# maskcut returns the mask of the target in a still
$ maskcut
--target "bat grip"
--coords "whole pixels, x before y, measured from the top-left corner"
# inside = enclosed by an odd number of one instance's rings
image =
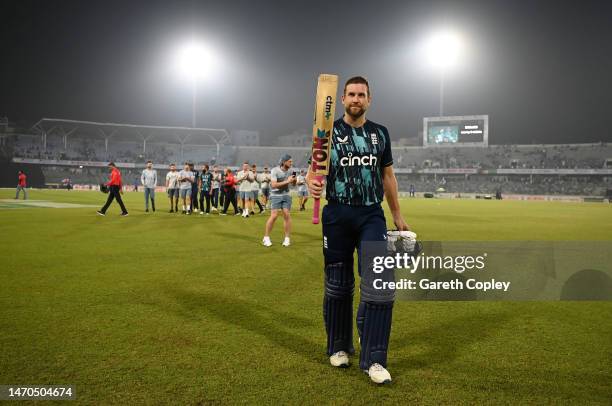
[[[312,224],[319,224],[319,220],[320,202],[320,198],[315,198],[314,202],[313,211]],[[324,178],[323,176],[319,175],[315,176],[315,178],[318,182],[322,182]]]

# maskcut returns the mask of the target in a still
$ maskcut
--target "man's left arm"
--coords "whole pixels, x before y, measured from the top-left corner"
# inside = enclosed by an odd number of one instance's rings
[[[383,187],[384,194],[393,217],[393,221],[398,230],[403,231],[409,231],[409,227],[401,215],[398,193],[398,183],[393,170],[393,160],[391,146],[391,140],[388,131],[386,127],[382,127],[382,132],[384,143],[384,147],[381,159]]]
[[[401,213],[398,194],[398,183],[394,173],[392,165],[390,165],[383,168],[383,186],[385,197],[392,215],[394,223],[398,230],[403,231],[409,231],[410,227],[405,221]]]

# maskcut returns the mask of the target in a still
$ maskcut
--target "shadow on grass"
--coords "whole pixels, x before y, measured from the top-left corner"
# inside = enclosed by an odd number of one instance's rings
[[[485,340],[512,318],[518,316],[507,311],[482,313],[476,310],[473,314],[469,314],[436,324],[426,329],[412,333],[408,331],[404,332],[391,343],[390,358],[398,370],[419,369],[427,368],[436,364],[449,363],[458,357],[462,350],[477,342]],[[403,348],[414,345],[427,347],[427,351],[407,358],[397,359],[393,357],[394,348]]]
[[[253,333],[252,340],[256,341],[263,337],[308,362],[323,367],[327,367],[327,358],[325,354],[324,339],[320,342],[311,340],[309,335],[295,332],[323,330],[323,322],[273,308],[239,298],[194,291],[173,289],[166,291],[178,306],[175,310],[181,317],[192,320],[202,320],[210,317]],[[473,313],[442,322],[421,331],[413,332],[407,331],[400,334],[395,329],[396,338],[392,340],[389,357],[393,371],[399,377],[409,370],[424,369],[438,364],[450,362],[458,357],[463,350],[476,342],[485,340],[512,318],[517,316],[509,312],[490,312],[474,311]],[[396,349],[403,349],[410,346],[425,346],[427,351],[405,358],[397,358]],[[355,369],[354,373],[346,374],[347,378],[359,382],[365,382],[361,373]],[[243,345],[250,346],[249,341]]]
[[[261,245],[261,240],[263,237],[263,228],[262,230],[261,237],[257,236],[255,237],[248,233],[241,234],[239,233],[233,233],[225,231],[215,231],[215,237],[222,237],[231,241],[239,241],[239,240],[259,245]]]
[[[238,298],[184,290],[175,290],[167,291],[179,306],[179,312],[182,317],[198,320],[205,316],[210,316],[222,322],[231,324],[254,334],[254,341],[256,336],[264,337],[279,346],[311,362],[320,364],[325,355],[323,344],[312,341],[303,335],[294,334],[291,330],[304,328],[311,329],[322,328],[322,320],[319,326],[315,321],[295,314],[287,313],[265,306]]]

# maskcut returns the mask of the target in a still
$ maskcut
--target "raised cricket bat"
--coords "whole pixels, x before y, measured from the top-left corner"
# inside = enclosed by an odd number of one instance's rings
[[[322,181],[329,172],[330,152],[335,114],[335,107],[337,100],[338,76],[330,74],[320,74],[318,78],[313,129],[313,140],[312,149],[311,170],[317,180]],[[320,199],[315,199],[314,203],[312,223],[319,224]]]

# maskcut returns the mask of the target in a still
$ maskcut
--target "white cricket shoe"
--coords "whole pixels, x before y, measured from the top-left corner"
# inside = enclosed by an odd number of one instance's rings
[[[285,237],[283,242],[282,245],[282,246],[287,247],[291,246],[290,245],[290,239],[289,237]]]
[[[272,242],[269,236],[264,236],[262,242],[264,246],[268,247],[272,246]]]
[[[379,384],[386,384],[391,382],[391,376],[389,372],[381,365],[377,363],[372,364],[367,372],[370,378],[374,383]]]
[[[217,212],[218,211],[217,208],[215,208],[214,206],[211,208],[213,212]]]
[[[344,351],[340,351],[335,353],[330,356],[330,364],[335,367],[345,368],[349,366],[349,358],[348,354]]]
[[[201,210],[200,215],[204,215],[204,212],[202,211]]]

